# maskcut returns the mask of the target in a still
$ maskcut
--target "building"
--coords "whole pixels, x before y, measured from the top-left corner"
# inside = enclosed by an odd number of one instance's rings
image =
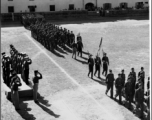
[[[90,7],[101,7],[106,9],[118,7],[133,7],[138,6],[139,8],[145,4],[149,4],[149,0],[1,0],[1,13],[8,13],[12,12],[16,13],[23,12],[42,12],[57,11],[64,10],[83,9],[87,9]]]

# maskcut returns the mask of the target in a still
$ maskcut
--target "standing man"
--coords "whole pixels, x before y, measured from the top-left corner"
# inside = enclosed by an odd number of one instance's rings
[[[19,100],[18,87],[22,85],[20,81],[20,78],[17,76],[16,71],[13,70],[12,73],[10,87],[11,85],[11,91],[12,101],[15,106],[16,111],[17,110],[20,110],[19,104]]]
[[[106,73],[105,74],[106,77],[108,69],[109,61],[109,60],[107,56],[106,57],[106,53],[104,53],[104,55],[102,59],[103,65],[103,70],[102,74]]]
[[[113,75],[112,70],[109,70],[109,73],[106,78],[107,87],[105,95],[106,94],[107,94],[110,89],[111,89],[110,97],[113,99],[113,89],[114,77],[114,73]]]
[[[42,74],[36,70],[34,72],[33,84],[34,82],[33,91],[33,95],[35,104],[36,103],[38,103],[37,97],[37,93],[38,89],[39,79],[42,79]]]
[[[94,61],[91,54],[89,56],[88,62],[89,66],[89,70],[88,75],[89,76],[91,72],[91,79],[93,79],[93,73]]]
[[[115,81],[116,93],[115,98],[116,100],[116,98],[119,94],[119,102],[121,105],[122,99],[121,101],[122,94],[122,90],[123,82],[122,84],[121,74],[118,74],[118,77]]]
[[[26,56],[25,58],[24,65],[24,72],[25,82],[28,86],[29,84],[29,80],[28,82],[29,76],[29,66],[32,62],[31,58],[30,60],[29,57]]]
[[[143,90],[144,88],[144,84],[145,74],[144,69],[145,68],[141,67],[141,71],[138,73],[138,77],[140,77],[143,84]]]
[[[98,78],[100,78],[100,72],[101,60],[99,56],[98,57],[98,53],[95,59],[95,71],[94,75],[95,77],[97,70],[98,72]]]

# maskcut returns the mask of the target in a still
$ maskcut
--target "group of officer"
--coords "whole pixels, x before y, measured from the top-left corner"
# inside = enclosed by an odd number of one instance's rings
[[[119,96],[119,102],[121,105],[122,101],[122,96],[124,96],[126,100],[127,103],[127,100],[129,104],[128,109],[131,109],[131,103],[135,103],[136,105],[135,111],[134,109],[133,112],[136,113],[140,107],[141,112],[140,117],[143,118],[144,108],[144,103],[146,103],[146,105],[148,116],[148,120],[149,120],[150,110],[149,112],[150,106],[150,91],[149,80],[150,78],[148,76],[147,88],[146,92],[144,92],[145,78],[145,74],[144,69],[145,68],[141,67],[141,71],[139,71],[137,79],[136,77],[136,73],[134,69],[135,68],[131,68],[131,71],[128,76],[127,80],[126,82],[126,77],[123,69],[121,72],[122,73],[119,73],[117,78],[115,80],[114,75],[112,72],[112,70],[109,70],[109,74],[106,77],[107,88],[105,94],[107,94],[110,89],[110,97],[113,98],[113,87],[115,84],[116,92],[114,99],[116,100],[116,97]]]
[[[6,54],[4,51],[2,54],[2,70],[3,74],[2,72],[4,82],[9,88],[10,86],[11,92],[11,98],[12,102],[14,105],[16,110],[17,110],[21,109],[19,107],[19,100],[18,87],[22,85],[20,78],[18,75],[19,74],[21,74],[21,77],[26,84],[29,84],[28,77],[29,79],[29,64],[33,63],[32,62],[30,58],[29,60],[29,57],[24,53],[19,53],[11,43],[10,48],[10,54],[11,56],[6,55]]]
[[[102,59],[102,61],[99,55],[97,54],[95,59],[92,58],[92,54],[89,54],[88,65],[89,65],[89,69],[88,76],[89,76],[91,72],[91,77],[93,80],[93,73],[94,71],[94,76],[96,76],[97,71],[98,73],[98,78],[100,78],[100,69],[103,64],[103,70],[102,74],[106,76],[107,76],[107,74],[109,63],[109,58],[107,57],[107,53],[104,53],[104,55]],[[94,70],[94,63],[95,65],[95,73]]]

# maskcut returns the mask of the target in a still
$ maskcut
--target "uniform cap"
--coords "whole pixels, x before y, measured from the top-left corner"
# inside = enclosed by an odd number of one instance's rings
[[[2,55],[3,57],[5,54],[5,52],[3,52]]]

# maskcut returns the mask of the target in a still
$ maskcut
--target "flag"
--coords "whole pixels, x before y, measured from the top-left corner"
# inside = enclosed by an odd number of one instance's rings
[[[101,39],[99,46],[99,50],[98,51],[101,49],[102,41],[102,36]]]

